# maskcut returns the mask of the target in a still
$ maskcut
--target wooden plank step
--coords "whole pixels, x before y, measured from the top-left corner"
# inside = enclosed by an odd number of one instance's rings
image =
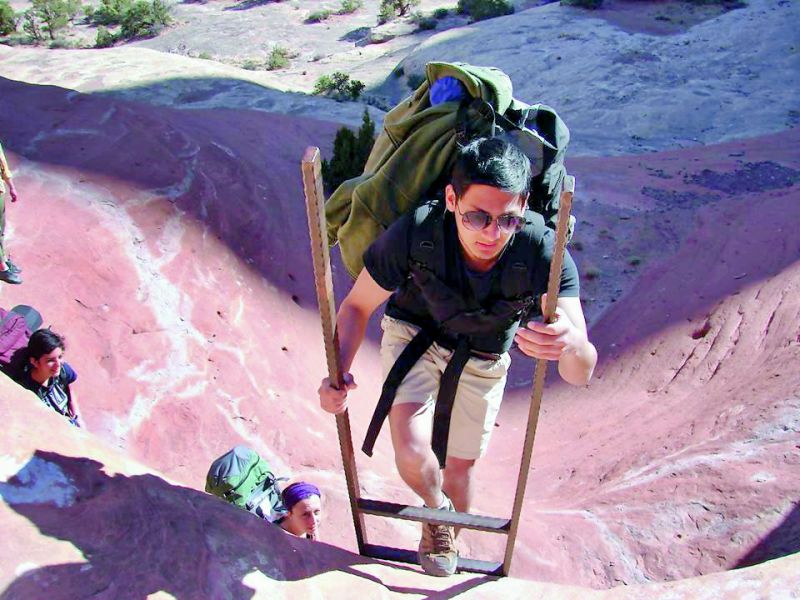
[[[367,557],[395,562],[401,562],[411,564],[419,564],[417,552],[413,551],[371,544],[365,544],[362,554]],[[503,563],[495,562],[459,557],[457,569],[460,572],[468,572],[496,576],[502,576]]]
[[[507,534],[511,525],[510,519],[471,514],[424,507],[417,507],[363,498],[359,498],[357,504],[361,513],[373,515],[414,521],[448,525],[502,534]]]

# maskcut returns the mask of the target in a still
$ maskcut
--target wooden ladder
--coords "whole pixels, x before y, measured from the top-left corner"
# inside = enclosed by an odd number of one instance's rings
[[[343,465],[359,553],[364,556],[391,561],[418,564],[417,552],[367,543],[364,514],[452,526],[507,535],[505,555],[502,563],[458,557],[458,570],[491,575],[509,575],[532,456],[532,452],[548,361],[539,358],[536,363],[526,434],[511,519],[404,505],[361,497],[348,412],[335,415]],[[309,227],[316,289],[322,324],[329,378],[335,387],[343,385],[343,376],[339,356],[339,345],[335,325],[336,321],[335,304],[324,211],[324,195],[321,172],[320,153],[318,147],[308,147],[301,164]],[[575,187],[574,177],[566,176],[562,190],[556,237],[556,247],[551,264],[547,298],[543,313],[546,322],[552,322],[555,313],[572,200]]]

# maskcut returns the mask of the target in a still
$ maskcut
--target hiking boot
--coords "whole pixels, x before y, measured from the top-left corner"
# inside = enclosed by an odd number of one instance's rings
[[[0,272],[0,281],[2,281],[11,284],[21,284],[22,280],[18,273],[13,271],[10,268]]]
[[[7,258],[5,262],[6,262],[7,268],[10,271],[14,273],[21,273],[22,269],[14,263],[10,260],[12,259]]]
[[[425,572],[430,575],[444,577],[454,574],[458,560],[458,554],[455,543],[453,527],[428,523],[422,523],[422,536],[419,546],[418,555],[420,564]],[[452,502],[445,496],[446,510],[455,511]]]

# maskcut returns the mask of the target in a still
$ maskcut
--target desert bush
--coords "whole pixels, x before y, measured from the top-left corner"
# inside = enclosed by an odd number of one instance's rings
[[[95,41],[95,48],[105,48],[113,46],[118,41],[119,37],[115,34],[109,31],[106,27],[101,25],[97,29]]]
[[[326,9],[323,10],[315,11],[309,14],[305,21],[307,23],[318,23],[328,19],[333,15],[333,11]]]
[[[514,13],[514,4],[509,0],[458,0],[457,11],[462,14],[468,14],[474,21],[478,21],[510,14]]]
[[[340,9],[336,12],[339,14],[351,14],[355,12],[363,6],[363,0],[341,0]]]
[[[342,72],[335,72],[330,75],[324,75],[319,78],[315,84],[313,94],[329,96],[341,100],[356,100],[361,94],[365,87],[364,83],[358,80],[351,80],[349,76]]]
[[[133,0],[101,0],[101,4],[93,9],[89,6],[85,10],[87,17],[92,23],[103,26],[116,25],[120,24],[124,13],[133,5]]]
[[[632,255],[627,258],[627,261],[629,265],[633,266],[637,266],[641,264],[642,263],[642,259],[641,257],[636,255]]]
[[[416,90],[426,79],[425,75],[415,74],[408,75],[407,86],[413,90]]]
[[[55,40],[56,34],[69,24],[71,7],[66,0],[31,0],[32,7],[25,14],[23,18],[23,29],[36,41],[41,41],[44,37],[41,33],[46,33],[51,40]]]
[[[151,37],[156,35],[171,22],[170,10],[163,0],[153,0],[149,2],[145,0],[137,0],[123,13],[120,23],[120,35],[124,38],[128,39],[140,37]]]
[[[414,20],[417,25],[419,31],[432,30],[437,28],[438,22],[433,16],[425,16],[423,13],[419,12],[414,14]]]
[[[563,6],[572,6],[589,9],[597,9],[601,7],[603,0],[560,0],[560,4]]]
[[[276,44],[271,51],[266,66],[268,70],[276,70],[285,68],[289,66],[289,61],[291,54],[289,50]]]
[[[322,160],[322,175],[326,190],[330,193],[346,180],[359,176],[363,171],[374,142],[375,132],[374,122],[370,118],[366,107],[357,136],[350,128],[343,127],[338,130],[334,142],[333,156],[330,162],[326,160]]]
[[[583,279],[590,281],[598,279],[601,275],[600,269],[594,266],[588,266],[583,269]]]
[[[393,19],[398,16],[402,17],[410,14],[411,9],[419,5],[422,0],[381,0],[378,16],[379,23],[384,23]]]
[[[8,1],[9,0],[0,0],[0,36],[4,36],[15,32],[17,28],[17,18],[13,9]]]
[[[445,8],[438,8],[433,11],[432,16],[437,19],[443,19],[449,16],[450,12],[449,9]]]

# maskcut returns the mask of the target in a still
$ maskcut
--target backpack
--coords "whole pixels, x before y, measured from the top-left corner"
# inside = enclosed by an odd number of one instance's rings
[[[43,320],[41,314],[35,308],[25,305],[18,305],[7,311],[0,307],[0,370],[16,380],[21,374],[27,360],[27,345],[31,334],[42,326]]]
[[[287,513],[276,483],[287,478],[276,478],[269,464],[254,451],[242,445],[233,448],[215,460],[211,465],[207,474],[205,491],[219,497],[256,515],[271,522],[277,521]]]
[[[561,190],[566,172],[564,158],[569,140],[569,131],[554,109],[542,104],[529,105],[513,98],[510,78],[499,69],[458,63],[431,62],[426,65],[426,79],[411,96],[402,101],[386,115],[381,133],[376,140],[361,176],[345,181],[334,191],[325,206],[329,246],[339,243],[343,262],[352,277],[357,277],[363,267],[363,253],[375,239],[399,217],[442,189],[449,179],[458,146],[476,137],[502,135],[522,149],[531,160],[533,173],[529,207],[543,216],[547,225],[555,230]],[[453,78],[463,86],[464,96],[459,100],[432,101],[432,93],[445,78]],[[570,218],[570,235],[574,227],[574,218]]]

